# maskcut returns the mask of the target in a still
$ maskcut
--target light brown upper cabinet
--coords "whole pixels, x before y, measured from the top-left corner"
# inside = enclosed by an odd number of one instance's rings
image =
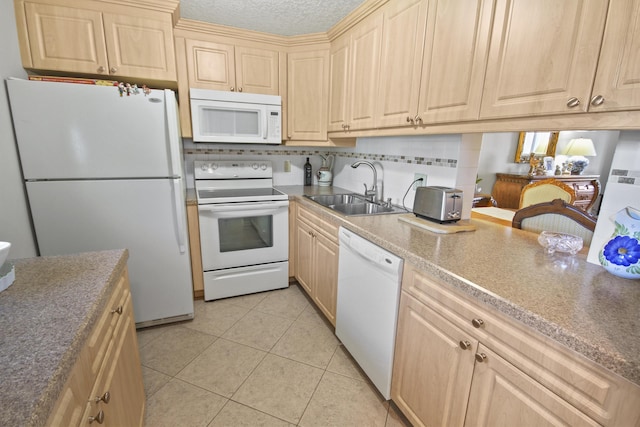
[[[328,47],[288,53],[287,70],[287,140],[318,141],[327,142],[327,115],[329,83],[329,52]]]
[[[591,98],[591,90],[595,75],[607,11],[607,0],[497,0],[480,117],[488,118],[586,112]],[[611,28],[611,31],[619,32],[620,28]]]
[[[382,14],[378,12],[374,13],[331,43],[330,58],[330,76],[329,119],[328,130],[333,131],[342,131],[373,128],[378,87],[382,29]]]
[[[597,72],[590,102],[589,110],[593,112],[637,109],[640,108],[640,63],[638,53],[640,49],[640,1],[634,0],[617,0],[610,3],[607,21],[599,59]]]
[[[480,106],[494,0],[402,0],[388,3],[384,9],[384,26],[378,107],[376,121],[378,127],[387,127],[407,125],[414,126],[431,123],[477,120]]]
[[[47,70],[77,74],[102,75],[112,77],[124,77],[142,80],[177,81],[171,14],[127,7],[104,4],[104,10],[75,8],[43,3],[15,1],[15,6],[23,66],[28,69]]]
[[[185,39],[188,76],[190,87],[227,91],[234,91],[275,95],[279,95],[279,51],[246,47],[200,40]]]

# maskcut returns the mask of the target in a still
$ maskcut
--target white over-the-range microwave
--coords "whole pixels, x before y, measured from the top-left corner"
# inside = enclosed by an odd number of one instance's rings
[[[278,144],[282,143],[281,132],[282,109],[280,96],[221,91],[190,88],[190,99],[193,142],[247,143],[258,144]]]

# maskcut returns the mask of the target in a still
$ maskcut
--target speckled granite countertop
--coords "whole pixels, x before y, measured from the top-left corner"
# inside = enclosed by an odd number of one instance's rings
[[[546,255],[538,243],[536,234],[481,220],[469,220],[476,227],[476,231],[453,234],[436,234],[398,220],[398,214],[360,217],[345,217],[300,196],[315,191],[319,187],[276,187],[314,210],[324,219],[343,226],[403,258],[408,262],[441,279],[470,296],[508,316],[525,324],[640,386],[640,281],[622,279],[612,275],[599,266],[586,262],[587,247],[574,257],[568,257],[562,254]]]
[[[112,250],[64,256],[43,257],[14,260],[16,278],[14,284],[0,294],[0,410],[0,426],[21,426],[44,425],[88,335],[99,315],[104,309],[113,288],[126,265],[129,253],[125,250]]]

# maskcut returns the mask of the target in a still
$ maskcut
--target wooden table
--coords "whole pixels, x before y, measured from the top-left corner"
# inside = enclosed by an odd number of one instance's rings
[[[574,188],[576,195],[576,199],[573,204],[586,211],[592,207],[600,191],[599,175],[568,175],[546,176],[534,176],[514,174],[496,173],[497,179],[493,187],[492,194],[499,208],[515,209],[519,209],[520,197],[523,188],[528,184],[550,178],[556,179]]]

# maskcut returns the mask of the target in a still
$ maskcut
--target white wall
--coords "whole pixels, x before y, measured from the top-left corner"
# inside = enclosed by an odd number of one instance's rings
[[[0,5],[0,78],[2,81],[0,93],[0,240],[12,242],[9,258],[21,258],[34,256],[37,254],[29,217],[27,205],[12,125],[8,97],[4,80],[8,77],[20,77],[25,78],[26,74],[21,65],[13,7],[13,1],[5,0]]]
[[[614,230],[614,219],[617,212],[626,207],[630,206],[636,209],[640,209],[640,131],[621,131],[611,165],[611,171],[608,175],[607,190],[604,194],[598,220],[588,255],[588,261],[599,265],[598,253],[602,247],[610,238]],[[626,174],[625,179],[620,179],[622,173]]]

